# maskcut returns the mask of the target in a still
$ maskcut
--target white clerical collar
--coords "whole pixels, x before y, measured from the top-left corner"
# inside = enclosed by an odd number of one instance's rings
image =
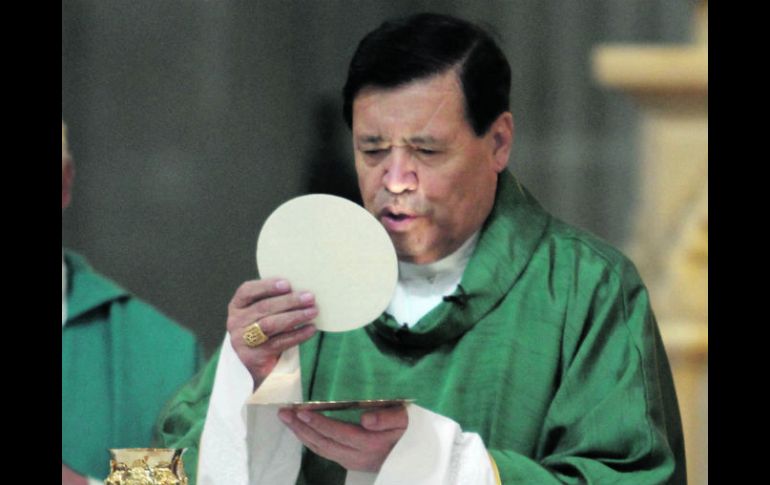
[[[400,324],[412,327],[427,313],[443,301],[443,296],[452,294],[458,286],[468,262],[475,249],[480,232],[477,231],[453,253],[438,261],[422,265],[403,262],[399,262],[399,277],[393,297],[386,311],[394,317]]]
[[[399,281],[406,282],[411,282],[415,280],[426,280],[430,282],[450,276],[462,275],[463,272],[475,248],[480,232],[481,231],[477,231],[470,237],[455,251],[449,255],[435,262],[421,265],[399,261]]]

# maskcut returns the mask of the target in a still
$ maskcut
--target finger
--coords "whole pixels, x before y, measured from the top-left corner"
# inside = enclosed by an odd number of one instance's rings
[[[376,410],[364,413],[361,417],[361,425],[364,429],[372,431],[405,430],[408,425],[408,414],[404,405],[390,407]]]
[[[287,293],[292,290],[289,282],[284,279],[278,278],[270,278],[272,279],[252,280],[243,283],[236,291],[229,305],[230,309],[246,308],[255,301],[268,297]]]
[[[308,308],[281,313],[277,315],[271,315],[260,320],[260,325],[265,333],[270,337],[274,339],[284,333],[296,330],[301,326],[307,324],[311,324],[314,319],[318,316],[318,308],[314,306]]]
[[[267,342],[258,347],[258,349],[263,349],[274,353],[279,354],[292,347],[299,345],[312,337],[317,331],[315,325],[310,324],[291,331],[282,333],[270,338]]]
[[[319,434],[343,445],[356,449],[361,449],[361,444],[367,437],[367,432],[357,425],[332,419],[317,413],[306,411],[297,411],[296,418]]]
[[[306,446],[318,455],[338,463],[347,469],[374,472],[378,472],[391,451],[403,434],[405,430],[391,430],[379,432],[365,430],[357,425],[342,422],[327,418],[319,414],[303,411],[295,412],[286,409],[279,411],[279,417]]]
[[[335,461],[343,460],[351,454],[358,451],[324,435],[323,435],[311,427],[296,414],[289,410],[280,410],[279,417],[303,444],[320,456]]]
[[[318,331],[314,325],[306,325],[296,330],[282,334],[267,341],[255,348],[248,347],[242,338],[230,336],[232,345],[240,360],[249,371],[254,379],[256,389],[272,370],[277,363],[278,359],[283,352],[308,340]]]
[[[261,320],[267,316],[279,314],[295,310],[304,309],[314,306],[315,302],[315,298],[313,294],[309,292],[296,292],[283,295],[270,297],[257,301],[242,311],[238,317],[250,322],[257,320]]]
[[[289,326],[293,321],[295,326],[300,323],[307,323],[318,314],[316,309],[316,313],[295,314],[272,323],[268,322],[265,326],[264,318],[296,310],[309,310],[314,308],[315,302],[314,294],[307,292],[302,292],[268,297],[254,302],[246,308],[236,309],[230,308],[227,323],[227,329],[232,331],[249,326],[252,322],[259,322],[262,329],[267,335],[278,333],[283,330],[283,326],[273,330],[275,323],[283,323]]]
[[[237,337],[242,336],[248,326],[255,321],[258,322],[260,327],[265,335],[272,338],[282,333],[294,330],[301,325],[310,323],[318,316],[318,307],[312,306],[304,309],[287,311],[283,313],[265,316],[260,318],[251,318],[243,320],[249,323],[242,325],[233,324],[234,328],[230,332]]]
[[[247,358],[249,362],[258,361],[262,358],[270,354],[278,355],[284,351],[309,339],[316,333],[317,329],[313,324],[305,324],[293,329],[288,329],[281,333],[276,334],[272,336],[268,336],[268,340],[255,348],[247,346],[243,338],[245,332],[245,328],[240,328],[230,332],[230,338],[234,349],[245,351],[244,357],[251,355]]]

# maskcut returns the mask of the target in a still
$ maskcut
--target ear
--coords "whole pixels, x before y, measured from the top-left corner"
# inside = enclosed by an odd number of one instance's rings
[[[490,127],[487,135],[490,137],[490,142],[492,146],[493,168],[497,173],[502,172],[507,166],[513,143],[514,128],[513,119],[511,112],[505,112],[500,114]]]

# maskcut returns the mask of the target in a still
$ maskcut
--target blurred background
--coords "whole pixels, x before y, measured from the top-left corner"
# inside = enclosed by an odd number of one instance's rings
[[[388,17],[426,10],[456,14],[493,27],[513,68],[512,106],[516,131],[510,167],[552,213],[622,247],[630,235],[632,215],[638,196],[637,110],[630,99],[598,84],[591,74],[591,49],[604,42],[684,43],[692,38],[692,0],[562,1],[353,1],[97,0],[69,0],[62,2],[62,116],[67,124],[76,171],[72,205],[63,215],[62,244],[83,253],[96,268],[200,334],[209,352],[222,340],[228,300],[241,282],[256,277],[255,246],[260,227],[273,208],[291,197],[311,191],[356,193],[349,133],[341,117],[341,91],[350,58],[360,38]]]
[[[310,192],[327,192],[357,198],[349,135],[341,115],[341,90],[350,58],[360,38],[387,18],[426,10],[462,16],[494,30],[514,72],[511,100],[515,123],[515,144],[509,167],[549,210],[562,219],[590,231],[624,249],[638,262],[645,278],[653,279],[655,264],[633,240],[654,233],[656,211],[645,205],[644,190],[657,190],[644,180],[650,139],[641,100],[600,75],[596,50],[607,45],[686,46],[698,40],[697,13],[707,2],[691,0],[557,0],[387,1],[66,0],[62,2],[62,117],[67,124],[76,173],[71,207],[62,214],[62,245],[84,254],[95,268],[197,333],[210,354],[224,337],[227,303],[240,282],[256,277],[255,246],[260,227],[272,210],[291,197]],[[695,173],[705,178],[705,159]],[[671,214],[674,221],[685,220],[682,211]],[[653,305],[664,301],[653,292]],[[706,398],[701,385],[694,395]],[[678,174],[691,181],[693,173]]]

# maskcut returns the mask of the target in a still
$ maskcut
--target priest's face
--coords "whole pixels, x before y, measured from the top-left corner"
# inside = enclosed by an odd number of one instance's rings
[[[502,113],[484,135],[476,136],[466,118],[463,95],[456,73],[450,70],[445,73],[393,88],[364,87],[355,97],[353,105],[353,144],[358,181],[365,207],[380,221],[391,237],[400,260],[418,264],[434,262],[454,252],[484,223],[494,203],[497,176],[506,166],[511,145],[513,125],[510,113]]]

